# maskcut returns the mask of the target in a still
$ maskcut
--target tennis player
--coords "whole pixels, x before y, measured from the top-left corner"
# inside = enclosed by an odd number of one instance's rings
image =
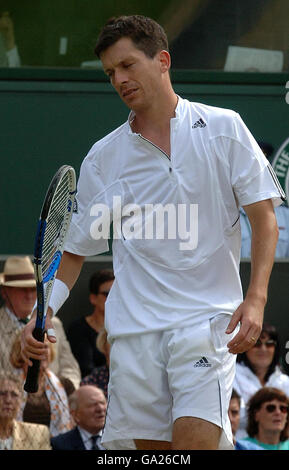
[[[73,217],[69,238],[51,298],[46,327],[51,328],[51,313],[55,314],[65,300],[79,275],[85,257],[106,251],[109,247],[105,238],[98,239],[92,226],[100,207],[108,207],[111,217],[116,213],[113,203],[116,197],[126,205],[120,216],[121,229],[113,243],[113,256],[115,280],[106,303],[105,324],[111,345],[109,396],[103,443],[107,449],[233,449],[228,409],[234,375],[236,354],[247,350],[256,342],[261,330],[278,233],[273,207],[279,204],[284,195],[273,172],[258,145],[238,114],[233,111],[187,101],[175,93],[170,78],[171,63],[166,35],[160,25],[148,18],[136,15],[108,20],[100,35],[95,50],[112,85],[131,111],[126,122],[94,145],[83,162],[78,183],[77,210]],[[244,207],[252,227],[252,266],[250,283],[244,300],[239,275],[240,247],[239,207]],[[165,209],[162,228],[166,234],[163,238],[150,227],[149,234],[154,236],[141,237],[142,231],[135,230],[135,236],[129,236],[128,223],[135,229],[136,215],[144,214],[142,229],[149,226],[153,218],[146,209],[151,206]],[[23,355],[29,364],[29,357],[41,359],[43,345],[32,338],[33,320],[25,328],[22,340]],[[169,225],[173,219],[178,227],[173,237]],[[56,342],[51,331],[48,339]]]

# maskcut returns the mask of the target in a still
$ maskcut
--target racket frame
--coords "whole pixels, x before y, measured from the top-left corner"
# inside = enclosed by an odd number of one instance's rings
[[[37,309],[35,325],[33,332],[33,337],[39,341],[44,342],[45,332],[45,324],[48,306],[54,282],[63,252],[66,237],[72,216],[74,200],[76,191],[76,178],[74,168],[68,165],[63,165],[58,170],[52,179],[45,196],[40,215],[37,227],[34,246],[34,267],[36,283],[37,301]],[[58,245],[52,261],[49,266],[48,271],[45,275],[42,271],[43,252],[43,244],[47,227],[47,223],[54,198],[57,193],[58,186],[68,172],[70,173],[70,186],[66,209],[59,232]],[[38,379],[40,367],[40,361],[35,359],[31,359],[32,365],[28,369],[24,390],[30,393],[35,393],[38,389]]]

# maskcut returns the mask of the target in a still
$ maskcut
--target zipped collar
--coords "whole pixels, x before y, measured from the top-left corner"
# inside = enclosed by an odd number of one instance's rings
[[[177,125],[180,118],[184,110],[185,103],[183,102],[186,100],[182,99],[179,95],[175,95],[179,98],[178,99],[177,105],[175,109],[175,117],[171,118],[171,122],[175,125]],[[133,135],[138,135],[137,133],[133,132],[131,128],[131,124],[134,119],[135,115],[135,111],[130,111],[127,121],[127,124],[128,134]]]

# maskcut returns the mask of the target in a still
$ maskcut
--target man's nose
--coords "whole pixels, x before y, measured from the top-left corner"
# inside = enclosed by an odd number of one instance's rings
[[[27,288],[26,291],[26,297],[29,298],[34,298],[36,295],[36,289],[32,288]]]
[[[127,82],[128,80],[127,74],[125,70],[115,70],[114,77],[114,84],[115,86],[119,86]]]

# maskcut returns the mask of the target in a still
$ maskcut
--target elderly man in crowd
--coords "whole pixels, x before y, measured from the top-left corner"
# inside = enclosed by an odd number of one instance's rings
[[[0,350],[0,371],[14,371],[10,362],[10,357],[11,347],[16,336],[19,331],[27,322],[36,300],[36,281],[35,281],[33,264],[28,256],[23,257],[11,256],[5,262],[3,273],[0,274],[0,291],[2,299],[4,303],[0,309],[0,335],[1,339]],[[53,321],[53,326],[56,331],[58,340],[55,346],[55,359],[50,365],[50,369],[59,377],[63,379],[69,379],[75,388],[79,387],[81,376],[78,364],[72,353],[61,322],[59,318],[55,317]]]
[[[107,403],[103,391],[94,385],[83,385],[70,396],[70,406],[71,414],[76,425],[72,430],[55,437],[53,437],[51,441],[53,450],[104,450],[104,449],[100,442],[105,420],[106,410]]]

